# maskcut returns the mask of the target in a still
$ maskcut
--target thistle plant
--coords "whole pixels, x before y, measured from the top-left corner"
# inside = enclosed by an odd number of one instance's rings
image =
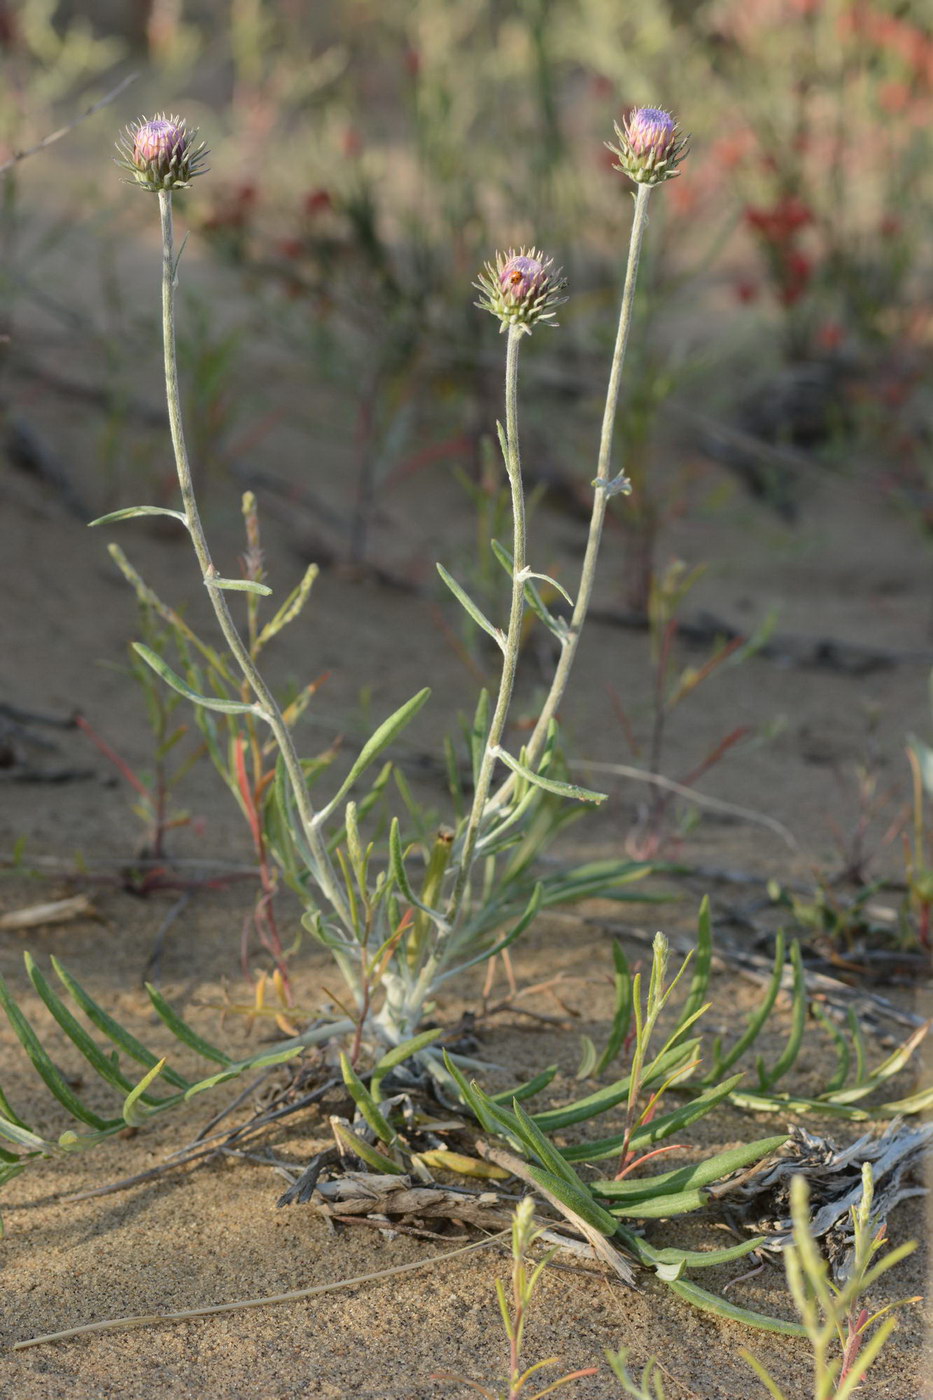
[[[422,689],[375,730],[335,793],[318,807],[311,800],[308,771],[297,750],[294,730],[259,670],[255,642],[258,598],[272,591],[258,577],[224,578],[214,565],[196,501],[183,426],[175,346],[175,295],[180,259],[174,240],[172,197],[203,173],[206,150],[181,118],[161,116],[129,126],[120,143],[120,162],[141,188],[158,195],[162,235],[162,312],[166,395],[182,508],[142,507],[114,513],[103,520],[153,513],[170,515],[186,528],[240,687],[213,695],[182,677],[143,645],[136,651],[170,685],[202,709],[241,720],[251,735],[255,783],[248,784],[244,750],[239,750],[236,790],[260,854],[270,850],[305,907],[303,922],[333,954],[349,988],[359,1045],[364,1033],[394,1047],[416,1034],[425,1008],[445,979],[505,948],[527,928],[542,905],[597,892],[617,892],[647,869],[634,863],[602,863],[533,883],[533,859],[560,824],[560,803],[602,801],[603,795],[563,781],[554,716],[565,690],[590,597],[606,502],[629,484],[610,475],[613,432],[649,191],[675,173],[684,143],[645,135],[658,114],[631,116],[633,160],[647,162],[641,172],[619,325],[598,457],[594,511],[580,591],[569,626],[548,612],[535,581],[554,583],[529,565],[518,422],[518,371],[520,342],[540,325],[553,326],[564,283],[551,257],[534,247],[500,253],[479,275],[480,306],[494,314],[506,334],[505,421],[498,429],[512,515],[511,548],[492,546],[512,580],[506,625],[495,626],[440,564],[440,575],[470,616],[494,639],[503,656],[495,699],[481,695],[469,737],[473,774],[473,797],[456,824],[430,843],[406,841],[399,820],[391,820],[388,852],[381,858],[360,824],[385,784],[385,768],[362,799],[350,795],[365,771],[413,718],[429,695]],[[527,748],[515,756],[504,747],[527,605],[560,638],[562,652],[551,690]],[[276,759],[274,776],[262,770],[256,726],[270,730]],[[228,602],[230,592],[246,593],[248,636],[243,636]],[[426,871],[420,885],[411,872],[418,854]],[[497,792],[492,791],[499,766],[510,771]]]

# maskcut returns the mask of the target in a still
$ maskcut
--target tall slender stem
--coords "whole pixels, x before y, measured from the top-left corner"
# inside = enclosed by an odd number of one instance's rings
[[[540,757],[546,741],[549,727],[563,699],[592,595],[603,527],[610,494],[608,490],[614,433],[622,375],[633,316],[634,298],[642,240],[647,223],[647,209],[651,186],[643,183],[638,185],[619,320],[601,430],[594,501],[577,598],[550,689],[526,748],[526,762],[532,767]],[[507,779],[492,800],[499,807],[512,792],[516,779],[514,774]]]
[[[453,924],[459,915],[467,889],[481,823],[486,810],[499,745],[502,738],[511,701],[520,647],[526,576],[526,530],[518,429],[517,400],[518,349],[525,328],[519,324],[509,326],[506,362],[505,391],[506,422],[504,454],[511,495],[513,538],[512,590],[508,628],[503,647],[503,661],[498,695],[475,788],[474,797],[463,839],[457,877],[448,910],[448,918]]]
[[[217,620],[229,648],[257,700],[262,716],[271,727],[284,762],[304,835],[313,861],[313,873],[322,891],[348,930],[353,931],[352,920],[324,841],[314,822],[315,815],[301,763],[290,732],[274,697],[259,672],[237,628],[222,590],[212,584],[220,575],[212,561],[197,504],[184,435],[177,371],[174,298],[177,264],[175,256],[171,191],[159,190],[162,237],[162,302],[164,365],[169,422],[186,523]]]

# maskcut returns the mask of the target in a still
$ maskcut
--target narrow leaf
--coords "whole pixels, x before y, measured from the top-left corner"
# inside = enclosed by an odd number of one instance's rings
[[[152,1113],[142,1107],[141,1100],[145,1092],[160,1074],[165,1062],[164,1058],[151,1068],[147,1073],[125,1098],[122,1111],[125,1123],[129,1126],[141,1126]]]
[[[382,1056],[374,1067],[370,1084],[370,1091],[374,1099],[378,1102],[380,1097],[379,1091],[383,1080],[390,1071],[408,1059],[416,1055],[439,1038],[443,1031],[443,1027],[436,1027],[421,1033],[403,1042]]]
[[[263,596],[271,596],[273,591],[271,587],[253,580],[225,578],[217,576],[204,579],[205,587],[228,591],[240,591]]]
[[[100,1131],[111,1129],[118,1120],[102,1118],[87,1107],[71,1088],[65,1077],[48,1055],[35,1031],[12,997],[4,981],[0,977],[0,1004],[12,1028],[37,1072],[51,1093],[68,1111],[72,1116]]]
[[[396,1175],[404,1175],[405,1168],[367,1142],[346,1125],[332,1118],[331,1123],[333,1131],[347,1148],[375,1171]]]
[[[228,1067],[233,1064],[231,1057],[205,1040],[186,1023],[173,1009],[158,990],[147,982],[145,986],[151,1002],[159,1017],[178,1039],[205,1058]]]
[[[806,1330],[802,1325],[776,1318],[737,1306],[687,1280],[680,1280],[667,1284],[673,1291],[700,1310],[714,1313],[727,1320],[736,1321],[757,1329],[798,1337],[806,1337]]]
[[[344,798],[367,767],[407,726],[430,696],[430,689],[424,687],[383,722],[365,744],[339,789],[328,805],[319,811],[315,820],[318,825],[322,825]]]
[[[122,509],[112,512],[88,522],[90,527],[111,523],[142,516],[166,516],[174,518],[181,522],[187,529],[187,520],[183,513],[168,508],[149,506],[139,506]]]
[[[207,709],[230,714],[252,714],[264,718],[264,712],[256,705],[221,698],[204,696],[191,689],[165,662],[160,656],[143,643],[133,642],[133,649],[171,688],[192,702]]]
[[[599,804],[606,800],[607,794],[588,789],[572,784],[548,778],[532,770],[511,755],[500,746],[496,746],[495,755],[510,769],[536,786],[559,796]]]
[[[501,632],[487,619],[478,606],[441,564],[437,563],[436,568],[442,580],[460,604],[477,625],[493,639],[501,649],[504,648],[504,639]]]
[[[51,962],[56,975],[91,1022],[115,1044],[133,1059],[149,1068],[157,1063],[157,1057],[124,1027],[98,1005],[59,960],[52,956]],[[165,1081],[182,1090],[190,1088],[190,1081],[167,1066],[162,1074]]]

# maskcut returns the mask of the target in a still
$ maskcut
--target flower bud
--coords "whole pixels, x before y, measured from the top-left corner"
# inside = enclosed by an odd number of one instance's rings
[[[681,137],[678,125],[670,113],[658,108],[635,108],[628,116],[621,127],[614,123],[618,146],[606,143],[619,162],[614,168],[626,174],[636,183],[654,186],[679,174],[678,166],[687,150],[687,139]]]
[[[566,284],[552,260],[537,249],[522,249],[517,253],[511,249],[505,254],[497,253],[495,263],[487,263],[475,284],[482,298],[474,304],[500,318],[500,331],[511,325],[519,326],[528,334],[539,321],[555,326],[554,312],[567,299],[558,295]]]
[[[208,153],[203,142],[196,145],[197,132],[189,132],[183,119],[176,116],[166,117],[164,112],[151,120],[141,119],[127,127],[116,144],[120,157],[116,163],[131,173],[138,184],[151,191],[186,189],[197,175],[204,173],[204,161]]]

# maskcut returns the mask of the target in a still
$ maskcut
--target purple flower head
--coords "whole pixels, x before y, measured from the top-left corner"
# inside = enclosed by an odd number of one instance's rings
[[[618,158],[617,169],[625,173],[636,183],[654,185],[677,176],[679,164],[687,149],[687,141],[680,136],[678,124],[670,113],[661,108],[645,107],[633,109],[621,126],[614,124],[618,147],[608,143],[609,148]]]
[[[638,108],[631,113],[625,123],[625,131],[632,150],[638,157],[659,156],[669,154],[676,140],[676,124],[670,113],[658,108]]]
[[[125,129],[117,143],[119,155],[118,164],[132,175],[136,183],[149,191],[169,191],[188,188],[193,178],[202,173],[207,152],[203,142],[197,145],[197,132],[189,132],[184,120],[177,116],[168,117],[162,113],[150,120],[142,118]]]
[[[542,262],[536,257],[520,254],[508,258],[499,275],[499,284],[503,295],[517,302],[526,300],[544,288],[548,280],[548,275]]]
[[[495,263],[487,263],[475,285],[482,295],[476,305],[499,317],[501,331],[513,325],[528,333],[539,322],[555,325],[554,312],[565,299],[558,294],[566,284],[551,259],[534,247],[517,251],[511,249],[505,254],[497,253]]]
[[[135,133],[133,145],[134,157],[139,164],[153,163],[166,170],[170,168],[172,160],[183,147],[185,139],[184,130],[166,118],[156,118],[141,125]]]

